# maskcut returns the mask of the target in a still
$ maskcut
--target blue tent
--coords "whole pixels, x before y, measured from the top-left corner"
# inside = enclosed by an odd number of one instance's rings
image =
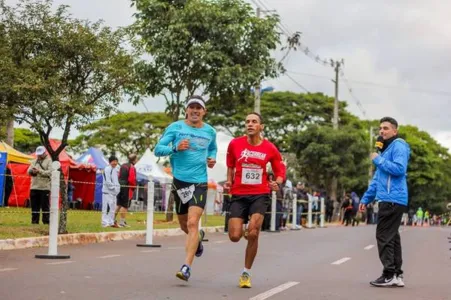
[[[0,152],[0,206],[4,206],[4,189],[6,172],[7,157],[7,153],[5,152]]]
[[[102,203],[102,195],[103,175],[103,171],[108,164],[108,160],[104,157],[103,153],[98,149],[91,146],[87,151],[80,156],[76,161],[82,164],[88,164],[95,165],[97,169],[96,180],[96,184],[94,200],[94,208],[101,209]]]

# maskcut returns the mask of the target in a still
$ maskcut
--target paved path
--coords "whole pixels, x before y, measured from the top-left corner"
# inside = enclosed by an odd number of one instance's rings
[[[186,283],[177,279],[175,275],[183,261],[184,254],[183,237],[156,238],[154,242],[162,245],[162,249],[140,248],[135,246],[139,241],[134,240],[97,244],[59,247],[59,254],[71,254],[71,259],[54,261],[34,259],[34,254],[46,254],[46,248],[9,251],[0,251],[0,299],[85,299],[181,299],[251,299],[255,300],[272,299],[325,299],[344,300],[381,299],[438,300],[451,299],[450,255],[448,240],[451,230],[447,228],[402,228],[402,241],[404,249],[405,288],[380,289],[369,286],[368,282],[381,274],[381,268],[375,245],[374,226],[352,228],[343,227],[282,232],[284,233],[262,233],[260,249],[253,271],[253,289],[241,289],[237,287],[238,277],[243,265],[245,241],[233,245],[224,234],[209,234],[203,257],[195,261],[190,281]]]

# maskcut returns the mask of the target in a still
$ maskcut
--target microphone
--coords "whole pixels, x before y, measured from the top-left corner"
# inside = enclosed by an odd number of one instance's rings
[[[382,136],[378,136],[376,141],[375,144],[375,149],[377,153],[381,153],[382,150],[384,145],[384,141]]]

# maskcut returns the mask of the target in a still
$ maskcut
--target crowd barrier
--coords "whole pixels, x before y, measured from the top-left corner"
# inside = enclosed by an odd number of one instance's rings
[[[53,170],[51,180],[51,202],[49,214],[50,214],[49,233],[48,253],[36,255],[36,258],[51,259],[66,259],[71,257],[68,255],[63,255],[58,253],[58,233],[59,217],[62,212],[59,207],[60,205],[60,185],[61,181],[60,174],[60,163],[55,161],[52,165]],[[316,200],[310,199],[309,201],[303,200],[297,200],[295,193],[291,205],[291,212],[286,212],[277,211],[277,199],[276,192],[273,191],[271,197],[270,228],[269,232],[277,232],[276,227],[276,218],[283,213],[288,213],[287,220],[291,214],[292,230],[299,230],[296,225],[297,217],[297,207],[302,203],[308,203],[308,208],[307,212],[300,214],[306,217],[307,221],[305,228],[316,228],[312,221],[315,215],[319,220],[319,228],[324,228],[325,213],[324,199],[320,199],[320,212],[313,212],[313,202]],[[154,234],[154,216],[160,212],[155,212],[155,184],[151,176],[147,185],[147,203],[154,203],[154,205],[147,205],[146,209],[141,211],[128,211],[127,214],[146,214],[145,242],[137,245],[139,247],[162,247],[158,244],[155,244],[153,240]],[[82,210],[78,211],[71,210],[71,213],[81,213],[79,214],[93,213],[93,211],[86,211]],[[99,184],[95,182],[76,182],[86,184]],[[2,213],[16,213],[13,209],[9,211],[2,211]],[[202,217],[199,221],[199,229],[202,229]],[[100,225],[100,211],[95,211],[99,216],[99,227]],[[22,210],[21,212],[30,213],[30,209],[26,211]],[[204,242],[209,240],[204,237]],[[207,217],[205,213],[204,219]]]

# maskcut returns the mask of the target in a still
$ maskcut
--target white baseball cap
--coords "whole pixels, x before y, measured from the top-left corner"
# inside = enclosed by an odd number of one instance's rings
[[[200,105],[203,109],[206,109],[205,102],[203,100],[196,98],[193,98],[189,99],[186,103],[185,108],[188,108],[189,105],[196,103]]]
[[[46,154],[46,148],[43,146],[38,146],[36,149],[36,155],[38,155],[39,156],[44,154],[45,152]]]

